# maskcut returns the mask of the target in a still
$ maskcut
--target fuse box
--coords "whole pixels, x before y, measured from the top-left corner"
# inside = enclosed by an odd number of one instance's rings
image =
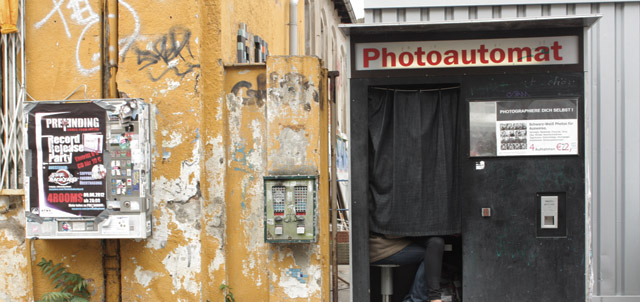
[[[316,215],[315,210],[316,206],[317,192],[316,176],[264,176],[265,203],[265,242],[275,243],[316,242],[315,228],[316,222]]]
[[[26,237],[43,239],[82,238],[131,238],[144,239],[152,234],[151,153],[153,142],[151,127],[153,112],[150,105],[139,99],[108,99],[104,100],[27,102],[24,106],[25,134],[25,199]]]

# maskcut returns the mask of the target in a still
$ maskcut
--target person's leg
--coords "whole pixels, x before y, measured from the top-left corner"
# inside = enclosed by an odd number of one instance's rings
[[[427,239],[424,265],[425,263],[425,277],[427,282],[428,292],[428,298],[432,301],[440,301],[441,297],[440,283],[442,267],[442,262],[444,247],[444,240],[440,237],[431,237]]]
[[[403,301],[410,302],[417,302],[428,301],[428,293],[425,278],[425,271],[424,267],[426,262],[422,261],[419,266],[417,271],[409,294],[405,297]]]
[[[424,280],[424,262],[423,260],[426,254],[425,247],[416,243],[411,243],[411,244],[395,254],[381,260],[377,261],[371,264],[389,264],[406,265],[420,263],[419,269],[415,276],[411,290],[404,300],[405,301],[417,302],[426,301],[427,293],[426,288],[426,284]],[[425,300],[420,300],[423,295]],[[419,287],[416,283],[422,284]],[[416,292],[416,290],[420,291],[422,292]]]
[[[425,255],[425,248],[417,243],[412,243],[400,251],[390,256],[380,260],[371,264],[390,264],[405,265],[418,263],[422,261]]]

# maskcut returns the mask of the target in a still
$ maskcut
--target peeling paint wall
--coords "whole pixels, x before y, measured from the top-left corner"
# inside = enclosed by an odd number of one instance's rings
[[[139,97],[155,105],[152,187],[154,197],[153,236],[146,240],[120,240],[121,301],[221,301],[224,297],[219,285],[230,284],[238,301],[328,301],[329,285],[327,145],[327,135],[325,74],[318,58],[271,57],[268,63],[236,66],[236,35],[240,23],[246,24],[249,31],[268,42],[271,55],[286,55],[288,51],[288,1],[227,0],[219,1],[142,1],[119,0],[118,14],[119,56],[116,80],[120,96]],[[100,61],[102,0],[61,0],[40,3],[26,2],[28,93],[37,100],[84,99],[101,98]],[[24,240],[24,218],[21,204],[0,217],[0,301],[23,301],[37,299],[53,287],[35,265],[42,257],[63,263],[68,269],[89,279],[94,301],[104,301],[103,241],[99,240]],[[312,244],[265,244],[263,228],[263,175],[308,174],[319,175],[317,242]],[[304,48],[304,5],[299,3],[299,50]]]
[[[25,239],[24,220],[24,214],[22,200],[21,196],[3,198],[0,207],[0,266],[2,273],[0,276],[0,301],[12,302],[13,301],[23,301],[32,300],[31,282],[31,278],[29,274],[29,246]]]
[[[120,0],[119,14],[120,56],[117,77],[118,90],[129,96],[141,97],[156,106],[155,136],[156,148],[153,153],[152,187],[154,202],[153,237],[142,241],[121,240],[121,261],[122,301],[195,301],[201,299],[202,258],[203,254],[201,235],[204,199],[201,191],[203,159],[201,129],[202,110],[201,29],[199,20],[201,15],[199,2],[169,1],[132,1],[125,6]],[[123,37],[132,37],[124,42]]]
[[[270,280],[270,301],[329,301],[330,284],[329,271],[329,256],[328,163],[327,134],[326,74],[319,59],[310,57],[272,57],[267,60],[267,99],[266,118],[268,125],[266,150],[268,175],[319,175],[318,197],[316,207],[318,242],[310,244],[269,244],[268,249],[268,257]]]
[[[269,57],[266,66],[229,66],[225,68],[224,127],[229,135],[225,148],[226,202],[227,230],[225,238],[226,267],[229,285],[235,289],[234,294],[238,301],[328,301],[328,234],[326,161],[328,156],[326,146],[320,143],[326,138],[326,112],[322,104],[324,95],[321,62],[315,58]],[[264,206],[263,175],[294,175],[298,174],[320,175],[319,195],[317,208],[319,241],[312,244],[265,244],[264,239]]]

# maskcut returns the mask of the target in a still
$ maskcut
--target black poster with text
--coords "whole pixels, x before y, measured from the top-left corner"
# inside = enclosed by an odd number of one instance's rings
[[[43,217],[63,217],[96,216],[105,209],[106,199],[106,169],[104,162],[106,127],[106,110],[94,103],[38,103],[28,114],[28,147],[31,152],[31,179],[29,185],[30,211]]]

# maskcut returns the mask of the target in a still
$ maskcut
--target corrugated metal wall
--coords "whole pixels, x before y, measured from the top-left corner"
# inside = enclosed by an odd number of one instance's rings
[[[640,6],[640,2],[512,5],[494,6],[463,6],[437,7],[415,7],[415,1],[398,1],[398,5],[407,8],[386,8],[376,9],[366,5],[365,23],[383,23],[481,20],[554,16],[575,16],[598,15],[602,17],[585,34],[586,123],[587,197],[587,245],[586,249],[588,296],[594,297],[593,301],[640,301]]]

